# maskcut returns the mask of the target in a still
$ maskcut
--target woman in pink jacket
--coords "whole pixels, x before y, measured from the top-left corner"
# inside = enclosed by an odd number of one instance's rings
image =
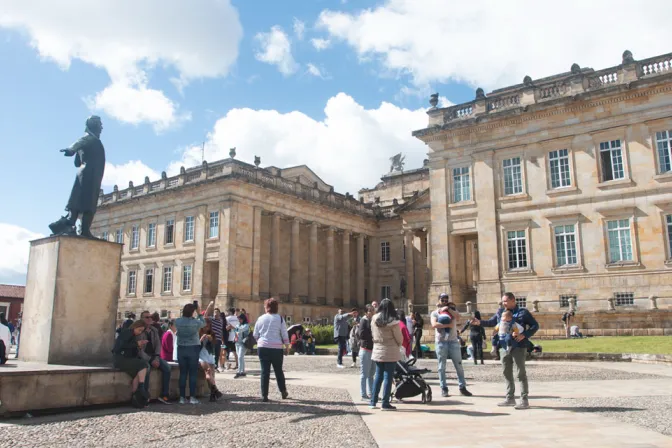
[[[411,335],[407,327],[406,322],[406,318],[405,314],[402,309],[397,309],[396,311],[400,326],[403,339],[402,345],[404,350],[405,358],[401,361],[406,361],[410,357],[412,346],[412,340]]]

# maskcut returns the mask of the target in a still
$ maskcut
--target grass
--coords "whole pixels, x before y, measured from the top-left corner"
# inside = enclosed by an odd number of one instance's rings
[[[650,354],[672,354],[672,336],[615,336],[611,337],[595,337],[579,339],[564,339],[546,340],[532,339],[534,343],[542,346],[544,352],[563,353],[627,353]],[[319,345],[318,348],[338,348],[334,343],[327,345]],[[434,351],[434,344],[429,344],[430,350]],[[489,340],[487,351],[491,349]]]

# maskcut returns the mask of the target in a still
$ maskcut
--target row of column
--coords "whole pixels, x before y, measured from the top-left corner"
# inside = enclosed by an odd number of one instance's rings
[[[276,295],[280,293],[280,261],[281,215],[276,213],[271,216],[271,252],[270,287],[271,295]],[[300,238],[301,220],[293,217],[291,230],[289,295],[293,300],[299,296],[300,260]],[[315,298],[323,295],[318,290],[318,232],[320,225],[313,221],[310,225],[310,230],[308,254],[308,298]],[[324,296],[327,304],[334,304],[335,287],[337,279],[334,274],[335,270],[334,237],[338,229],[331,227],[326,228],[326,268]],[[351,286],[350,237],[353,233],[348,230],[341,230],[342,236],[342,276],[340,280],[343,293],[344,306],[349,304]],[[357,243],[356,280],[356,299],[358,305],[363,306],[365,301],[365,280],[364,247],[367,236],[361,233],[355,235]],[[375,277],[372,260],[376,258],[369,256],[369,264],[371,268],[370,277]]]

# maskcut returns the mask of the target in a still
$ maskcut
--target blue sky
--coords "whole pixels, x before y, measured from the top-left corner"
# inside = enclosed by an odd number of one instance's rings
[[[289,166],[305,162],[341,193],[372,185],[388,170],[388,158],[400,151],[406,153],[408,167],[419,166],[428,150],[410,136],[412,130],[425,126],[428,94],[438,91],[444,105],[472,100],[476,86],[489,90],[522,81],[523,76],[541,77],[568,70],[573,62],[598,69],[619,64],[622,51],[629,48],[638,59],[668,52],[671,33],[665,19],[672,11],[669,2],[649,0],[635,10],[599,0],[587,6],[578,1],[567,1],[562,10],[526,0],[516,2],[427,0],[319,0],[307,1],[247,0],[157,0],[101,2],[78,0],[0,0],[0,162],[4,169],[0,181],[3,207],[0,212],[0,282],[24,283],[28,240],[48,233],[47,224],[61,215],[75,174],[71,161],[57,152],[81,136],[85,118],[94,112],[102,117],[105,128],[102,137],[108,159],[104,189],[158,177],[162,169],[171,173],[200,161],[200,144],[206,141],[206,160],[225,158],[230,146],[236,146],[239,159],[251,162],[256,154],[262,156],[262,165]],[[604,33],[595,29],[600,20],[629,25],[626,33]]]

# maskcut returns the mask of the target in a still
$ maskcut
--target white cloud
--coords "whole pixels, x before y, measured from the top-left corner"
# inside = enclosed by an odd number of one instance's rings
[[[82,0],[24,0],[18,1],[0,0],[0,27],[23,31],[29,36],[31,44],[45,60],[51,60],[66,70],[75,59],[106,70],[111,79],[111,85],[97,95],[95,105],[119,120],[132,123],[147,122],[160,129],[178,123],[183,115],[177,112],[177,106],[161,92],[148,88],[146,72],[158,65],[177,71],[177,86],[184,86],[194,79],[224,77],[237,59],[239,44],[242,38],[242,30],[237,11],[228,0],[209,0],[200,2],[198,7],[181,0],[116,0],[112,3]],[[124,92],[123,108],[117,99],[109,97],[116,92]],[[130,96],[140,101],[126,101]]]
[[[15,225],[6,223],[0,223],[0,246],[2,249],[0,252],[0,282],[23,283],[19,280],[25,277],[29,256],[29,241],[43,237],[43,235]]]
[[[255,55],[257,60],[277,66],[279,71],[284,75],[289,75],[293,73],[297,70],[298,66],[292,55],[290,39],[280,26],[273,26],[269,33],[259,33],[254,37],[259,47]]]
[[[459,81],[490,89],[522,82],[525,74],[536,78],[568,71],[573,62],[598,69],[619,65],[624,49],[630,49],[636,58],[644,58],[668,52],[672,34],[668,19],[672,12],[672,3],[666,0],[641,0],[634,9],[610,0],[568,0],[560,6],[531,0],[508,2],[496,0],[473,2],[425,0],[420,8],[415,0],[386,0],[381,6],[352,13],[325,10],[318,16],[317,27],[327,31],[332,38],[344,40],[355,49],[362,59],[378,58],[384,68],[393,73],[408,75],[417,86],[434,82]],[[610,32],[616,23],[636,32]]]
[[[321,51],[327,49],[331,44],[330,40],[326,39],[318,38],[313,38],[312,37],[311,42],[313,46],[317,51]]]
[[[102,186],[112,188],[115,184],[121,189],[126,189],[130,180],[137,186],[143,184],[146,176],[148,176],[152,182],[161,178],[159,173],[138,160],[132,160],[120,165],[117,165],[107,162],[105,166],[105,171]]]
[[[438,106],[440,108],[445,108],[454,105],[454,103],[449,100],[445,97],[443,96],[439,96],[438,101],[439,99]]]
[[[361,188],[374,186],[389,169],[389,157],[399,152],[407,154],[407,168],[420,167],[427,152],[425,145],[411,136],[411,131],[426,126],[427,117],[424,109],[409,110],[384,102],[374,109],[367,109],[345,93],[340,93],[328,100],[324,110],[325,119],[318,121],[298,111],[283,113],[273,110],[232,109],[222,118],[218,120],[209,136],[205,148],[205,160],[212,161],[228,157],[229,148],[237,146],[238,159],[251,162],[255,155],[261,156],[263,166],[273,165],[280,167],[306,164],[327,182],[334,185],[337,191],[355,193]],[[186,150],[180,160],[172,163],[167,170],[170,174],[179,172],[180,166],[193,166],[201,164],[201,146],[197,145]]]
[[[325,79],[325,75],[324,75],[322,70],[315,65],[311,63],[306,64],[307,69],[307,73],[313,76]]]
[[[303,40],[305,31],[305,23],[302,21],[294,17],[293,22],[293,27],[294,33],[297,39],[299,40]]]

